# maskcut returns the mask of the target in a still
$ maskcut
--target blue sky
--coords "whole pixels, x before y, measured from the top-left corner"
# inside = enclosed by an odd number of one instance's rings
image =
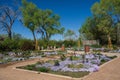
[[[60,20],[61,26],[65,27],[66,31],[68,29],[75,31],[78,36],[79,32],[78,31],[79,29],[86,19],[87,17],[91,16],[91,10],[90,10],[92,5],[96,2],[100,1],[98,0],[27,0],[30,1],[36,4],[37,6],[38,7],[42,9],[51,9],[54,13],[59,15],[60,16]],[[13,30],[15,33],[19,33],[23,35],[21,36],[28,38],[33,39],[31,32],[20,23],[21,22],[16,21],[14,25],[13,26]],[[1,4],[4,5],[9,5],[13,3],[12,1],[14,0],[0,0],[0,6]],[[61,40],[63,39],[63,37],[59,35],[54,35],[52,38],[52,39]],[[38,38],[41,35],[37,35]],[[22,0],[17,0],[20,1]]]

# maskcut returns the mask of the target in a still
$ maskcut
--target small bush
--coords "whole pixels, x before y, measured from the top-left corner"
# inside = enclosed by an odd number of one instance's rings
[[[114,56],[110,56],[109,58],[113,59],[117,57],[115,54]]]
[[[24,51],[29,50],[34,50],[34,43],[30,40],[21,40],[19,43],[19,45],[20,49]]]
[[[102,59],[100,65],[105,64],[103,63],[108,62],[104,59]]]
[[[70,56],[70,57],[71,62],[73,60],[79,60],[79,57],[75,56]]]
[[[39,62],[35,63],[38,64],[42,65],[44,62],[37,61]]]
[[[14,49],[18,49],[18,41],[9,39],[6,38],[4,41],[0,41],[0,51],[12,51]]]
[[[45,72],[47,72],[51,70],[49,68],[41,67],[36,69],[38,70],[36,71]]]
[[[46,55],[41,55],[41,57],[46,57]]]
[[[71,55],[70,58],[71,62],[73,59],[73,57]]]
[[[46,62],[51,64],[54,65],[55,64],[54,60],[48,60],[50,61],[46,61]]]
[[[60,55],[62,56],[60,57],[63,62],[66,58],[67,57],[63,54],[64,55]]]
[[[74,68],[74,64],[68,64],[68,68]]]
[[[96,44],[95,45],[91,45],[91,47],[96,48],[101,48],[103,46]]]
[[[31,56],[31,52],[29,51],[23,51],[22,53],[22,57],[27,58],[29,58]]]
[[[54,66],[59,66],[60,65],[58,60],[55,60]]]
[[[32,70],[35,68],[35,65],[28,65],[24,67],[25,69]]]

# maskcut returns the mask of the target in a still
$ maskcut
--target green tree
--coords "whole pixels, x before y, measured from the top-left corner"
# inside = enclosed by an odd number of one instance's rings
[[[35,4],[34,4],[31,2],[27,2],[26,0],[22,0],[22,5],[21,9],[23,18],[23,24],[31,31],[34,38],[35,47],[37,50],[37,43],[35,33],[36,28],[37,30],[38,25],[36,19],[36,18],[38,14],[38,9]]]
[[[108,45],[111,49],[112,47],[112,42],[117,43],[115,42],[119,42],[119,33],[120,29],[119,28],[120,26],[118,25],[120,22],[120,15],[119,15],[120,13],[119,8],[120,10],[119,3],[120,5],[120,0],[100,0],[100,2],[96,2],[92,7],[91,10],[93,15],[91,16],[93,17],[88,18],[81,28],[80,28],[79,32],[85,37],[88,39],[95,39],[100,40],[100,42],[105,44],[107,40],[108,41]],[[116,37],[117,35],[117,39]],[[115,41],[116,40],[118,41]]]
[[[76,47],[77,45],[77,41],[69,40],[64,40],[63,43],[65,46],[66,47]]]
[[[103,3],[106,1],[101,0],[101,2],[99,3],[95,3],[92,7],[92,11],[94,16],[99,18],[99,22],[96,26],[98,27],[98,30],[103,31],[105,33],[108,40],[108,46],[111,50],[112,48],[111,34],[113,29],[112,30],[113,24],[113,20],[111,14],[112,13],[110,13],[105,9],[108,8],[104,6],[103,8]]]
[[[120,34],[119,36],[120,30],[120,24],[119,26],[120,22],[120,9],[119,4],[120,6],[120,0],[108,0],[106,1],[102,0],[101,3],[102,5],[101,6],[105,7],[105,11],[109,14],[111,15],[112,19],[114,19],[114,26],[117,27],[115,33],[116,31],[116,36],[117,44],[120,44]]]
[[[35,32],[40,33],[42,37],[44,40],[48,40],[50,39],[52,35],[57,34],[62,34],[64,30],[64,28],[60,26],[60,24],[59,19],[60,19],[58,15],[54,14],[53,13],[51,10],[42,10],[36,7],[36,5],[31,2],[27,2],[26,0],[22,0],[22,4],[23,4],[21,9],[23,17],[23,22],[26,27],[32,32],[34,39],[34,41],[37,49],[37,42],[35,34]]]
[[[13,39],[17,40],[21,40],[23,38],[21,34],[19,34],[13,33]]]
[[[68,40],[74,40],[75,38],[75,32],[72,30],[67,30],[64,34],[64,38],[66,38]]]
[[[64,32],[64,28],[60,26],[60,21],[59,23],[60,17],[59,16],[55,14],[50,10],[46,9],[48,10],[43,10],[38,12],[42,14],[38,16],[40,17],[38,18],[37,16],[37,21],[39,22],[38,26],[39,24],[38,32],[41,33],[43,39],[49,40],[50,39],[52,35],[58,34],[62,34]]]
[[[94,35],[93,35],[91,30],[92,30],[94,26],[92,25],[95,24],[91,22],[93,22],[92,18],[87,18],[87,19],[80,29],[79,30],[80,36],[84,36],[84,39],[89,39],[87,40],[94,39]]]
[[[76,44],[76,40],[77,36],[73,30],[69,30],[69,29],[64,33],[64,37],[65,39],[63,43],[64,43],[65,47],[73,47],[74,46],[75,48]]]

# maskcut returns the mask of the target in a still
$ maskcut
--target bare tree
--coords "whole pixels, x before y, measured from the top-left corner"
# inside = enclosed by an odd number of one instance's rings
[[[12,27],[14,23],[18,16],[19,12],[19,10],[15,10],[8,6],[0,6],[0,29],[6,32],[7,32],[9,38],[12,39]]]

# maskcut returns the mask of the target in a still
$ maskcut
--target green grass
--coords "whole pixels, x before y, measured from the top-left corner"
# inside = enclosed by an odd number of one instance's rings
[[[55,61],[53,60],[50,60],[48,61],[45,62],[52,64],[53,66],[55,63]]]
[[[115,55],[113,56],[109,56],[109,58],[113,59],[118,57]]]
[[[69,68],[83,68],[84,67],[83,64],[79,64],[77,65],[73,64],[69,64],[68,67]]]
[[[50,73],[60,75],[69,76],[74,78],[78,78],[83,77],[89,74],[89,72],[67,72],[55,71],[57,72],[53,71],[48,72]]]
[[[31,64],[33,65],[30,65],[18,67],[17,68],[25,69],[30,70],[37,70],[35,68],[35,64]]]
[[[80,58],[81,57],[74,56],[70,56],[70,60],[72,61],[73,60],[79,60]]]
[[[37,65],[33,64],[31,65],[30,65],[18,67],[17,68],[30,70],[41,72],[47,72],[51,70],[48,68],[42,67],[36,68],[35,66]]]

